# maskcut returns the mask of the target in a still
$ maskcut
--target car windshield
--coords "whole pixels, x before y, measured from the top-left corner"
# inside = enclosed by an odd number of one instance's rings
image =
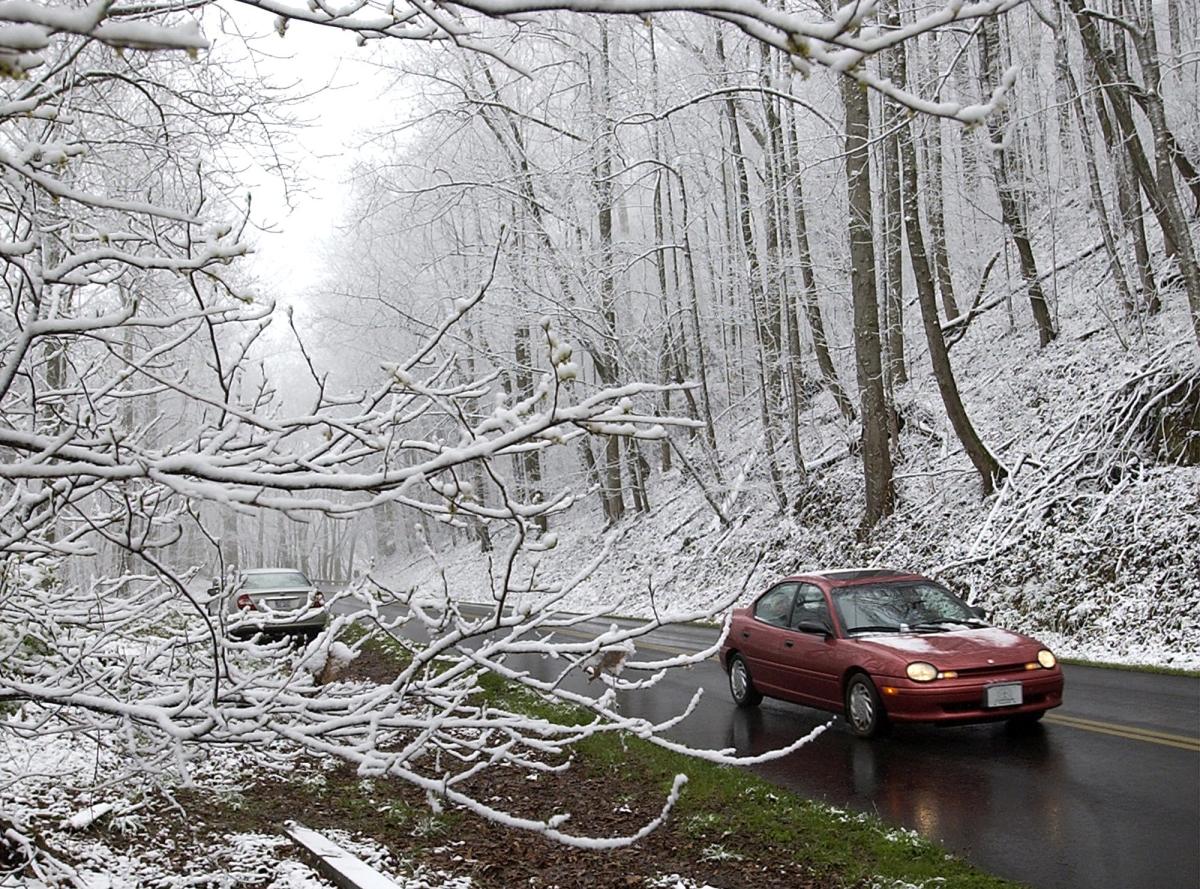
[[[243,575],[243,589],[250,590],[303,589],[307,589],[310,584],[303,574],[297,571],[272,571],[274,572],[251,573]]]
[[[955,625],[983,625],[972,609],[947,590],[927,580],[857,585],[833,589],[833,599],[846,632],[881,632],[936,631],[948,629]]]

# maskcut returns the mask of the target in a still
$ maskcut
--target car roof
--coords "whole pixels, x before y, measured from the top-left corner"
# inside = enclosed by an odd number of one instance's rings
[[[878,581],[925,580],[923,576],[912,572],[883,568],[842,568],[811,571],[791,576],[785,579],[801,581],[824,580],[828,585],[836,587],[847,586]]]
[[[300,569],[293,567],[279,567],[269,568],[260,568],[240,569],[239,573],[244,575],[255,574],[277,573],[282,572],[290,572],[304,574]]]

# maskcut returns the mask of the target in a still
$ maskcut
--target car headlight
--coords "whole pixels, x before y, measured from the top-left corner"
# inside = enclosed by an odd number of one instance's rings
[[[1050,651],[1046,649],[1041,649],[1037,655],[1037,661],[1043,668],[1050,669],[1056,666],[1057,662],[1055,655]]]
[[[927,682],[932,681],[938,677],[938,671],[934,666],[928,663],[922,662],[915,662],[908,665],[906,669],[906,674],[911,680],[919,682]]]

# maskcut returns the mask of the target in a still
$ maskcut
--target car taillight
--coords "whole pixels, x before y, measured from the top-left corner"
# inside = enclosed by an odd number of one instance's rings
[[[242,593],[244,594],[239,595],[236,601],[237,607],[244,610],[256,610],[256,606],[251,598],[248,594]]]
[[[325,603],[324,601],[323,594],[319,591],[315,591],[313,597],[313,607],[323,607]]]

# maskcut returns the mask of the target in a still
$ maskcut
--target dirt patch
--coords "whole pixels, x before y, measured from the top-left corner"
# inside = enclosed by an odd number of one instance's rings
[[[423,791],[395,778],[362,779],[348,763],[302,756],[280,771],[263,770],[249,784],[244,775],[230,774],[224,788],[177,789],[170,798],[156,798],[142,812],[138,829],[123,832],[102,821],[84,831],[117,854],[143,855],[151,848],[163,873],[186,877],[222,865],[245,840],[231,840],[232,835],[264,837],[273,853],[261,859],[243,854],[236,860],[237,886],[259,889],[272,885],[281,861],[301,856],[280,839],[286,822],[294,819],[320,831],[338,830],[377,843],[393,856],[383,864],[399,873],[438,873],[471,879],[473,889],[508,889],[512,887],[614,889],[657,886],[664,876],[677,875],[721,889],[822,889],[846,885],[834,872],[814,873],[781,838],[776,842],[734,832],[721,812],[698,811],[695,805],[680,805],[663,825],[630,848],[606,851],[575,848],[530,831],[506,827],[451,804],[435,812]],[[461,789],[487,806],[514,816],[542,822],[559,815],[571,816],[559,828],[566,834],[599,837],[628,836],[659,816],[669,790],[662,775],[643,771],[638,757],[582,757],[560,772],[502,764],[487,770]],[[400,668],[395,654],[368,645],[350,665],[345,680],[391,683]],[[52,822],[37,827],[53,832]]]
[[[301,758],[290,773],[273,775],[231,790],[177,790],[173,802],[160,799],[143,812],[142,829],[124,834],[101,822],[85,831],[116,853],[144,854],[151,847],[162,872],[183,876],[192,872],[200,859],[213,860],[212,850],[231,847],[231,834],[281,836],[285,822],[295,819],[317,830],[340,830],[378,843],[394,856],[385,865],[401,873],[424,871],[471,878],[473,888],[506,889],[510,887],[616,889],[650,886],[665,875],[677,874],[720,889],[818,889],[845,885],[832,874],[813,874],[789,847],[733,834],[718,813],[677,815],[632,847],[610,851],[577,849],[524,830],[507,828],[457,807],[434,813],[422,792],[397,779],[360,779],[349,765]],[[542,820],[566,812],[572,817],[560,829],[572,834],[614,836],[631,834],[660,814],[667,788],[629,780],[628,768],[581,762],[562,773],[549,773],[508,766],[490,769],[468,790],[485,803],[518,816]],[[300,855],[281,842],[273,859],[240,867],[236,886],[261,889],[271,885],[279,861]]]
[[[380,646],[367,645],[360,651],[339,678],[345,681],[366,681],[382,684],[391,684],[403,668],[398,665],[396,655],[382,651]]]
[[[729,835],[717,817],[673,819],[631,848],[605,852],[573,848],[529,832],[504,827],[457,808],[434,814],[420,791],[395,779],[363,781],[345,764],[326,771],[313,762],[299,767],[293,779],[264,781],[245,788],[237,802],[213,793],[189,791],[177,795],[187,815],[166,810],[159,814],[195,842],[204,842],[216,832],[281,832],[284,821],[296,819],[315,829],[339,829],[373,839],[390,850],[399,861],[412,861],[438,871],[471,878],[473,885],[490,889],[517,887],[640,887],[665,874],[678,874],[724,889],[812,889],[842,885],[836,879],[814,875],[785,847]],[[543,819],[561,813],[571,813],[564,831],[599,836],[630,834],[658,815],[666,795],[662,788],[631,785],[585,763],[559,774],[504,767],[489,770],[471,790],[485,802],[520,816]]]

